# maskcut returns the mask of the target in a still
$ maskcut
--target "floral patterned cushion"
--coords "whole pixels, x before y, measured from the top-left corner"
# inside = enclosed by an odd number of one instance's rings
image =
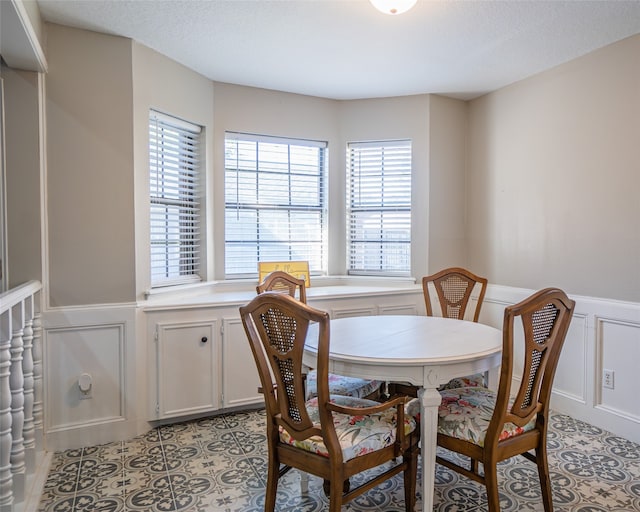
[[[482,387],[465,387],[441,391],[442,401],[439,410],[438,433],[468,441],[480,446],[484,446],[485,435],[492,415],[496,399],[496,392]],[[512,423],[506,423],[500,436],[500,440],[512,437],[533,429],[535,425],[535,417],[523,427],[519,427]]]
[[[440,392],[444,390],[451,389],[455,389],[463,387],[486,387],[484,381],[484,374],[476,374],[474,375],[456,378],[451,379],[450,381],[438,387],[437,390]],[[406,382],[400,383],[401,385],[416,388],[416,390],[420,390],[420,386],[416,386]],[[411,394],[410,391],[406,393]]]
[[[389,446],[395,442],[396,435],[396,421],[395,408],[391,408],[378,414],[355,416],[333,413],[334,423],[339,441],[342,448],[344,461]],[[279,433],[281,442],[321,455],[328,457],[328,451],[320,436],[314,436],[302,441],[295,441],[284,428],[280,426]],[[352,397],[336,395],[331,395],[331,402],[350,407],[366,407],[380,404],[374,401]],[[318,397],[315,397],[307,401],[307,410],[312,421],[319,425]],[[405,418],[405,433],[411,433],[416,427],[416,420],[408,414]]]
[[[360,398],[365,398],[377,390],[381,386],[381,381],[363,379],[359,378],[343,376],[329,373],[329,388],[330,394],[348,396]],[[317,371],[311,370],[307,375],[306,386],[307,384],[307,399],[317,396]]]
[[[454,389],[464,387],[486,387],[484,381],[484,375],[482,373],[474,375],[451,379],[448,383],[442,385],[437,389],[440,391],[447,389]]]

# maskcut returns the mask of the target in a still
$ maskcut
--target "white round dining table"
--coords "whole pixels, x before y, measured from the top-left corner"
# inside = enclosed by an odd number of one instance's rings
[[[419,398],[421,409],[422,506],[421,510],[431,512],[433,508],[437,438],[438,408],[442,400],[436,388],[453,378],[484,372],[500,364],[502,344],[502,331],[493,327],[469,321],[427,316],[396,315],[349,317],[332,319],[330,323],[330,339],[329,372],[337,374],[385,381],[407,382],[421,387]],[[302,362],[310,367],[316,367],[317,346],[317,325],[311,325],[309,331]]]

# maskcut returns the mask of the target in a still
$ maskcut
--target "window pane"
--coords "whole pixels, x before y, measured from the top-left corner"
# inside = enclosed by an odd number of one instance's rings
[[[389,274],[410,275],[411,219],[411,141],[391,141],[389,142],[353,143],[348,146],[347,166],[349,170],[347,203],[349,222],[349,250],[348,269],[350,273],[369,274]]]
[[[150,221],[151,287],[185,283],[200,279],[200,212],[199,159],[199,127],[151,111],[149,122],[149,157]]]
[[[225,270],[227,277],[257,276],[258,261],[288,261],[307,260],[313,273],[324,273],[326,269],[326,234],[325,173],[326,143],[232,133],[228,133],[226,139],[225,166],[225,238]]]

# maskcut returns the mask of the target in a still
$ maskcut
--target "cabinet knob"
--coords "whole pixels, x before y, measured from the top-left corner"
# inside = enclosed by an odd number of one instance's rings
[[[202,337],[201,340],[202,343],[206,343],[208,340],[209,339],[205,336],[206,337]]]

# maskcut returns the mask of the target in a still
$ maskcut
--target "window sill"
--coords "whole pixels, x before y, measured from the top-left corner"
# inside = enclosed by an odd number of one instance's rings
[[[137,304],[146,311],[171,308],[235,306],[245,304],[255,296],[257,280],[235,280],[203,283],[167,290],[154,290],[146,299]],[[365,296],[370,295],[390,295],[421,292],[421,286],[417,284],[414,278],[355,276],[328,276],[312,278],[311,285],[307,290],[308,302],[313,303],[314,299],[326,299]]]

